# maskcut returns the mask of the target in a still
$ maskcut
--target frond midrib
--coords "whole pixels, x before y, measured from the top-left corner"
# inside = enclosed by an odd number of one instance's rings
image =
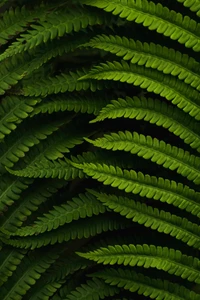
[[[121,141],[124,142],[126,142],[126,146],[129,145],[131,145],[130,146],[135,144],[139,147],[143,148],[149,151],[152,147],[154,152],[157,154],[162,154],[167,156],[173,160],[177,162],[176,163],[183,165],[188,168],[189,166],[193,171],[194,173],[198,172],[200,176],[200,170],[199,172],[200,166],[200,158],[194,156],[194,162],[193,166],[189,160],[188,163],[184,160],[181,160],[176,157],[178,156],[173,156],[173,153],[164,152],[163,149],[159,149],[154,146],[155,145],[150,146],[141,142],[133,141],[124,138],[123,140],[120,136],[119,138],[115,140],[115,137],[112,136],[112,132],[111,135],[112,139],[111,141],[105,137],[99,139],[99,141],[97,139],[97,144],[103,140],[103,139],[107,140],[105,146],[101,147],[107,149],[109,142],[112,146],[113,143],[111,150],[114,151],[112,148],[114,147],[114,143],[116,143],[116,144]],[[134,155],[138,155],[137,153],[132,153],[132,148],[131,150],[122,149],[124,150],[122,151],[129,152],[130,152]],[[152,142],[153,144],[154,140],[152,137]],[[194,164],[196,164],[198,165],[196,167],[196,169]],[[169,145],[165,143],[165,146]],[[176,170],[180,167],[178,167],[174,170]],[[199,160],[197,164],[197,159]],[[181,148],[177,148],[177,149],[181,149],[182,150]],[[100,147],[102,146],[98,146],[96,147]],[[187,153],[184,151],[183,149],[184,153]],[[158,141],[161,142],[161,140]],[[170,145],[172,147],[170,148],[174,147]],[[190,156],[193,157],[193,155]],[[94,143],[95,145],[95,140]]]

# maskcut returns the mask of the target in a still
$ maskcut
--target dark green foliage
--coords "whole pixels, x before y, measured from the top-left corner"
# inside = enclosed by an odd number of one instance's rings
[[[89,300],[114,299],[200,300],[200,295],[200,129],[200,21],[200,0],[72,0],[38,0],[34,2],[25,0],[5,0],[0,2],[0,300],[69,300],[82,299]]]

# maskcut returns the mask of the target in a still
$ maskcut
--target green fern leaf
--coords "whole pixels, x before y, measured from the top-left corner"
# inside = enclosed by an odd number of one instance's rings
[[[135,97],[131,98],[126,96],[126,99],[122,99],[114,100],[100,111],[99,115],[93,120],[89,123],[94,123],[100,121],[102,121],[106,119],[127,118],[146,121],[156,125],[161,126],[167,129],[172,133],[184,140],[185,143],[190,145],[193,149],[197,149],[198,152],[200,152],[200,142],[199,127],[199,123],[195,121],[189,116],[175,107],[173,107],[158,99],[154,99],[142,97],[141,98]]]
[[[57,259],[58,255],[52,253],[47,255],[34,256],[33,254],[25,257],[20,264],[17,269],[13,274],[11,278],[12,282],[12,288],[10,288],[10,281],[7,281],[1,288],[1,295],[4,300],[11,300],[22,299],[24,295],[25,295],[32,285],[34,285],[36,282],[41,276],[41,274],[45,272],[56,259]]]
[[[30,56],[33,56],[30,62],[31,71],[41,66],[45,63],[46,63],[53,58],[55,58],[59,56],[61,56],[66,53],[72,52],[77,48],[83,43],[88,41],[92,34],[88,32],[86,33],[81,32],[81,34],[77,33],[72,36],[69,36],[66,40],[66,37],[61,38],[54,40],[50,40],[43,44],[31,50],[24,53],[20,53],[19,57],[23,57],[23,55],[25,56],[27,52],[28,52]],[[28,69],[26,74],[31,74],[30,69]],[[16,57],[17,55],[13,56]]]
[[[54,209],[46,213],[42,217],[38,217],[33,226],[32,225],[20,228],[12,235],[16,236],[28,236],[37,235],[49,231],[57,229],[59,227],[72,222],[72,221],[77,220],[81,218],[92,217],[93,215],[97,215],[105,213],[106,209],[101,203],[97,201],[93,195],[87,193],[85,194],[81,194],[77,197],[72,199],[72,201],[67,201],[67,204],[63,204],[60,206],[54,206]]]
[[[22,191],[26,190],[28,187],[33,181],[29,179],[21,179],[8,175],[10,174],[4,174],[6,175],[1,175],[1,179],[0,196],[0,212],[1,212],[7,209],[7,206],[10,206],[14,204],[14,202],[20,199]]]
[[[1,61],[9,57],[27,50],[34,48],[42,43],[46,43],[50,39],[52,40],[58,37],[63,37],[67,32],[68,34],[73,31],[77,32],[87,27],[87,26],[98,25],[104,24],[106,20],[106,16],[98,12],[93,11],[93,12],[85,8],[75,7],[74,9],[62,10],[53,11],[47,15],[44,21],[38,21],[36,25],[31,25],[32,30],[29,30],[28,33],[21,34],[21,37],[16,39],[18,40],[10,45],[0,56],[0,61]]]
[[[190,222],[185,218],[183,218],[173,215],[168,212],[162,210],[160,211],[156,208],[142,204],[131,199],[126,197],[119,197],[112,195],[101,194],[88,190],[92,194],[96,195],[97,199],[101,201],[105,206],[126,217],[126,218],[143,225],[148,228],[149,227],[153,230],[167,234],[171,235],[177,239],[182,241],[195,248],[200,248],[200,239],[199,237],[200,233],[200,229],[198,225]]]
[[[70,38],[66,41],[65,39],[57,40],[49,42],[35,49],[22,53],[13,56],[8,60],[4,60],[1,64],[1,68],[0,73],[1,77],[0,82],[1,89],[0,90],[0,94],[4,94],[5,92],[24,78],[24,85],[29,78],[33,79],[29,76],[33,76],[32,73],[50,60],[54,57],[61,55],[64,53],[75,50],[81,43],[88,40],[90,35],[86,39],[86,35],[80,36],[74,36],[76,37]]]
[[[117,269],[109,268],[111,269],[105,269],[102,271],[95,273],[91,275],[95,278],[102,278],[107,283],[113,286],[117,286],[131,292],[136,292],[140,295],[143,295],[152,299],[178,300],[198,300],[199,296],[193,292],[183,286],[178,285],[166,280],[163,281],[159,279],[155,279],[142,275],[144,274],[137,273],[132,270],[124,270],[119,268]]]
[[[122,157],[120,152],[118,155],[113,155],[112,151],[111,153],[110,151],[105,157],[105,152],[104,152],[101,150],[97,149],[94,153],[94,151],[83,152],[80,156],[80,154],[76,156],[72,156],[71,155],[70,160],[67,160],[69,164],[73,163],[80,164],[85,162],[92,163],[92,162],[97,163],[95,162],[102,163],[116,165],[117,165],[122,168],[129,168],[133,167],[133,165],[131,161],[130,162],[131,156],[127,155],[126,157]]]
[[[94,265],[94,263],[78,256],[73,253],[66,256],[60,256],[56,261],[49,269],[49,273],[48,275],[47,273],[43,275],[43,278],[41,278],[41,282],[45,282],[49,283],[62,280],[66,280],[66,278],[70,278],[70,275],[74,274],[75,275],[77,271],[81,271],[86,269],[89,267]],[[68,243],[69,247],[73,246],[73,241],[70,243]],[[59,291],[62,296],[63,299],[63,292]],[[51,274],[50,278],[49,275],[50,274]],[[79,280],[78,285],[80,282]]]
[[[169,75],[165,75],[160,72],[156,70],[148,69],[144,67],[131,64],[130,65],[124,61],[119,62],[111,62],[103,63],[98,66],[94,67],[88,74],[80,78],[80,80],[90,79],[105,80],[111,80],[125,82],[141,87],[143,89],[147,89],[148,92],[152,92],[166,98],[169,101],[176,105],[181,109],[196,119],[200,121],[200,107],[199,94],[198,92],[179,80]]]
[[[129,171],[127,170],[123,170],[117,166],[116,168],[112,165],[101,164],[97,163],[87,163],[79,164],[71,162],[72,166],[77,168],[81,168],[87,175],[101,182],[105,185],[111,185],[112,187],[116,187],[120,190],[125,190],[126,193],[138,194],[142,197],[146,197],[150,199],[158,200],[178,207],[181,209],[185,209],[189,212],[194,213],[192,208],[188,205],[189,201],[194,210],[198,209],[198,216],[200,216],[199,211],[199,201],[200,193],[196,193],[188,187],[176,182],[161,178],[162,177],[157,178],[154,176],[145,175],[140,172],[137,173],[133,170]]]
[[[78,275],[76,278],[74,274],[73,279],[73,281],[71,278],[67,280],[67,282],[61,287],[58,292],[54,294],[51,300],[60,300],[66,298],[68,294],[72,291],[80,284],[80,279]]]
[[[81,145],[84,141],[83,138],[84,134],[89,135],[89,133],[83,133],[74,131],[70,125],[61,130],[61,128],[57,131],[55,131],[45,139],[41,140],[40,143],[35,144],[32,148],[30,148],[29,152],[26,152],[25,156],[15,165],[17,169],[21,169],[27,167],[31,167],[35,166],[35,163],[41,163],[39,162],[47,159],[52,160],[65,157],[63,153],[68,153],[73,148],[77,145]],[[70,122],[73,116],[69,116],[71,117],[65,118],[65,123]],[[42,128],[42,124],[40,124],[39,127]],[[73,125],[74,127],[74,122]]]
[[[116,264],[123,265],[138,266],[146,268],[155,268],[175,275],[192,282],[200,283],[200,263],[198,259],[194,257],[185,255],[180,252],[180,251],[163,247],[151,245],[131,245],[122,245],[109,246],[106,248],[100,248],[96,250],[86,253],[76,252],[80,256],[96,262],[99,264],[101,263],[105,265],[109,264],[113,265]]]
[[[199,0],[177,0],[178,2],[183,3],[183,5],[191,10],[191,11],[196,13],[199,18],[200,14],[200,5]]]
[[[103,95],[100,95],[100,97],[90,95],[82,97],[78,96],[80,95],[75,96],[65,95],[58,95],[60,96],[55,96],[51,98],[46,101],[42,101],[42,103],[36,106],[32,112],[31,117],[41,113],[47,113],[51,114],[55,112],[64,111],[72,111],[91,114],[98,115],[99,111],[109,102],[101,96]]]
[[[84,178],[84,176],[83,172],[71,166],[66,160],[66,159],[62,160],[60,159],[57,161],[50,161],[46,159],[43,159],[43,160],[31,165],[29,165],[25,168],[21,170],[12,170],[7,167],[6,168],[6,169],[9,173],[19,177],[40,178],[56,178],[68,180],[71,179],[80,178]]]
[[[175,171],[188,179],[192,181],[196,184],[200,184],[200,158],[196,156],[190,154],[189,152],[166,143],[163,141],[156,138],[152,138],[151,136],[145,136],[136,132],[132,133],[128,131],[124,132],[120,131],[117,133],[112,133],[104,135],[104,137],[96,139],[94,141],[87,138],[84,139],[96,147],[114,151],[121,150],[135,154],[145,159],[149,159],[159,165],[161,165],[165,168]]]
[[[34,126],[30,126],[34,124],[29,123],[26,125],[29,125],[28,129],[23,126],[22,126],[21,130],[19,130],[10,135],[5,139],[4,143],[2,143],[0,151],[0,170],[3,172],[5,166],[12,168],[17,161],[21,158],[25,156],[25,153],[29,151],[29,149],[40,142],[40,140],[44,140],[45,139],[54,132],[58,130],[60,124],[62,124],[60,121],[59,122],[55,122],[50,125],[51,124],[44,124],[40,123]]]
[[[65,39],[50,41],[44,44],[43,47],[39,47],[26,52],[15,55],[10,58],[10,60],[4,60],[1,64],[1,73],[0,71],[1,79],[1,87],[0,94],[4,94],[6,90],[10,89],[10,88],[18,83],[18,81],[23,79],[23,83],[26,87],[26,82],[29,82],[28,79],[33,79],[33,72],[39,68],[41,72],[41,66],[56,56],[60,56],[65,53],[75,50],[82,42],[88,41],[89,37],[84,35],[81,36],[74,36],[77,38],[68,38],[67,43]]]
[[[75,300],[79,299],[86,300],[96,300],[103,299],[106,297],[113,296],[118,293],[119,293],[120,290],[118,288],[109,286],[110,285],[105,284],[103,280],[100,280],[96,278],[87,281],[86,284],[82,284],[82,285],[78,287],[63,299],[66,300]]]
[[[0,252],[0,286],[2,286],[4,284],[17,268],[17,267],[21,262],[26,253],[26,251],[25,250],[21,250],[9,249],[5,247],[6,248],[1,249]]]
[[[69,277],[68,276],[68,280],[66,282],[61,288],[52,298],[52,300],[58,300],[65,299],[76,287],[80,285],[80,280],[81,276],[79,276],[79,274],[82,275],[80,270],[79,272],[73,273],[73,279]],[[76,256],[77,258],[79,257],[77,256]]]
[[[47,232],[37,236],[27,237],[19,237],[16,239],[11,239],[8,232],[7,231],[8,236],[4,235],[0,236],[0,239],[6,244],[13,246],[13,247],[26,249],[30,248],[31,250],[45,246],[49,245],[49,244],[53,245],[56,243],[61,243],[67,241],[78,239],[87,238],[98,235],[103,232],[112,231],[119,229],[126,228],[130,226],[130,222],[122,222],[117,217],[117,219],[110,215],[103,214],[86,219],[79,219],[79,220],[63,226],[57,229],[50,232]]]
[[[0,95],[4,95],[6,91],[10,89],[26,76],[28,73],[33,72],[34,69],[40,66],[36,60],[32,64],[30,61],[32,57],[26,53],[22,55],[13,56],[8,62],[8,60],[4,60],[1,64],[1,68],[0,73],[1,77],[0,82],[1,89],[0,87]]]
[[[14,232],[19,228],[21,227],[24,222],[31,214],[39,209],[41,204],[45,203],[47,200],[61,188],[65,185],[66,185],[66,182],[61,180],[46,180],[41,182],[36,185],[33,184],[27,192],[26,190],[26,194],[20,196],[20,201],[17,206],[13,207],[13,209],[9,210],[9,214],[5,213],[3,218],[1,218],[0,223],[1,229],[9,231]]]
[[[31,300],[46,300],[53,299],[49,297],[51,297],[55,294],[57,290],[61,288],[61,287],[64,282],[65,281],[58,281],[60,282],[55,282],[47,283],[38,291],[33,290],[30,298],[28,299]]]
[[[68,73],[70,74],[64,74],[58,75],[55,77],[50,77],[47,79],[41,79],[37,82],[32,82],[28,83],[22,88],[21,93],[22,94],[26,96],[35,96],[33,95],[42,96],[46,96],[50,94],[55,94],[68,92],[79,91],[84,90],[85,91],[90,89],[92,91],[101,90],[104,86],[100,81],[100,83],[90,80],[88,80],[78,81],[79,78],[83,76],[87,73],[86,70],[82,70],[84,71],[70,72]]]
[[[51,266],[46,273],[43,274],[37,283],[27,294],[27,299],[34,300],[40,299],[42,300],[47,299],[51,296],[50,300],[54,300],[61,295],[63,299],[67,295],[80,284],[80,279],[83,274],[85,269],[94,264],[90,261],[88,265],[88,260],[81,258],[74,254],[65,256],[61,255]],[[72,243],[68,243],[68,247],[73,247]],[[73,274],[73,282],[71,278]],[[63,285],[58,289],[59,285]]]
[[[133,21],[146,27],[150,30],[155,30],[159,33],[171,38],[173,40],[177,40],[180,44],[184,44],[187,48],[191,48],[198,53],[200,50],[200,45],[199,26],[194,20],[187,16],[183,17],[181,14],[169,9],[161,5],[160,3],[156,4],[154,2],[145,0],[135,0],[134,2],[129,0],[81,0],[81,3],[89,5],[103,9],[108,12],[111,12],[115,15],[119,15],[119,17],[124,18],[129,21]]]
[[[23,120],[27,118],[33,110],[35,105],[39,102],[39,99],[35,99],[11,96],[6,96],[8,97],[3,98],[0,104],[0,139],[2,139],[7,135],[9,135],[12,131],[16,129],[18,124],[20,124]]]
[[[28,9],[24,6],[21,8],[18,6],[15,8],[10,7],[10,9],[4,12],[5,13],[1,16],[0,25],[0,45],[6,44],[8,40],[19,34],[27,29],[29,23],[33,22],[42,18],[44,18],[45,15],[48,11],[48,9],[55,6],[55,3],[54,6],[50,5],[47,6],[41,5],[38,7],[36,7],[32,10]]]
[[[170,74],[174,76],[178,76],[179,79],[190,85],[200,91],[200,86],[199,63],[192,58],[187,55],[174,50],[151,43],[141,43],[139,40],[135,41],[132,39],[127,39],[126,37],[101,35],[93,38],[90,42],[85,44],[85,46],[89,46],[103,50],[108,51],[121,57],[122,56],[124,60],[130,60],[130,62],[134,64],[143,65],[147,68],[152,68],[161,71],[165,74]]]
[[[8,60],[4,60],[1,64],[1,68],[0,73],[1,77],[0,82],[1,89],[0,87],[0,95],[3,95],[8,89],[11,94],[14,92],[14,88],[13,88],[18,82],[32,73],[37,69],[43,64],[43,60],[41,55],[35,56],[28,53],[24,53],[19,55],[13,56]]]

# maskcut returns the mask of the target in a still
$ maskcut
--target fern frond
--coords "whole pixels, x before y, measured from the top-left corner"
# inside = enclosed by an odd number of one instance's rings
[[[134,245],[132,244],[128,245],[122,245],[109,246],[106,248],[100,248],[96,250],[86,253],[76,252],[80,256],[96,262],[99,264],[101,263],[105,265],[109,264],[113,265],[116,264],[123,265],[138,266],[146,268],[155,268],[175,275],[192,282],[200,283],[200,264],[199,260],[195,257],[189,256],[183,254],[178,250],[170,249],[166,247],[163,247],[151,245]]]
[[[178,2],[183,3],[183,5],[191,10],[191,11],[196,13],[199,18],[200,14],[200,4],[199,0],[177,0]]]
[[[92,194],[96,195],[97,199],[102,202],[105,206],[126,217],[126,218],[143,225],[148,228],[149,226],[152,230],[156,230],[163,233],[168,234],[188,244],[188,245],[198,249],[200,246],[200,237],[199,239],[200,230],[199,225],[192,223],[185,218],[182,218],[162,210],[160,212],[157,208],[153,208],[143,203],[137,202],[129,198],[125,197],[118,197],[114,195],[107,195],[102,193],[100,194],[96,192],[88,190]]]
[[[151,1],[143,0],[144,1],[138,0],[133,1],[127,0],[81,0],[81,3],[103,9],[108,12],[111,12],[115,15],[119,15],[119,17],[124,18],[129,21],[133,21],[146,27],[150,30],[155,30],[159,33],[171,38],[173,40],[177,40],[180,44],[184,44],[187,48],[191,48],[198,53],[200,50],[200,37],[199,32],[200,24],[199,24],[188,16],[184,16],[171,10],[159,3],[157,4]]]
[[[28,50],[29,55],[33,55],[31,62],[30,61],[31,70],[39,68],[41,66],[45,63],[54,58],[61,56],[65,53],[73,52],[74,50],[84,43],[87,42],[92,35],[90,32],[85,33],[81,31],[81,34],[74,34],[73,36],[65,37],[54,40],[50,40],[40,46],[29,51]],[[23,53],[20,53],[19,57],[23,57],[27,52]],[[28,68],[27,73],[28,75],[30,71]],[[17,55],[13,56],[16,57]]]
[[[64,284],[62,286],[57,293],[54,294],[51,300],[58,300],[65,299],[70,293],[72,291],[80,284],[80,280],[79,276],[75,277],[74,275],[73,277],[73,281],[71,278]]]
[[[9,173],[19,177],[40,178],[56,178],[68,180],[71,179],[79,178],[83,178],[84,176],[83,172],[71,166],[66,160],[66,159],[62,160],[60,159],[57,161],[51,161],[46,159],[42,159],[44,160],[34,163],[36,164],[29,165],[25,168],[21,170],[12,170],[7,167],[6,168],[6,169]]]
[[[44,274],[42,279],[46,282],[50,283],[51,282],[59,281],[65,279],[71,275],[76,273],[77,271],[81,271],[87,269],[87,267],[93,266],[95,264],[94,263],[78,256],[79,255],[77,255],[73,253],[66,256],[66,255],[59,257],[54,264],[50,267],[49,272],[49,274],[48,274]],[[74,244],[73,241],[70,243],[68,243],[69,247]],[[50,273],[51,274],[50,278],[49,275]]]
[[[88,280],[86,283],[79,286],[73,291],[68,295],[65,298],[65,300],[75,300],[79,299],[88,300],[94,300],[103,299],[106,297],[113,296],[118,293],[119,293],[120,290],[116,287],[112,287],[108,285],[102,280],[95,278],[91,279],[93,280]]]
[[[49,137],[46,141],[40,143],[31,149],[28,153],[24,159],[23,164],[16,166],[15,170],[6,167],[7,171],[16,176],[23,177],[37,178],[38,176],[42,176],[39,178],[63,178],[67,180],[78,178],[85,178],[86,176],[83,171],[79,168],[73,166],[73,163],[78,164],[86,162],[90,163],[95,162],[109,164],[116,164],[120,167],[125,168],[133,167],[133,165],[130,161],[131,156],[128,156],[123,159],[120,154],[115,156],[111,153],[104,157],[102,151],[90,152],[92,151],[85,152],[81,155],[71,156],[71,160],[64,157],[63,153],[69,152],[67,148],[73,148],[76,144],[80,144],[82,140],[82,133],[79,140],[79,136],[69,136],[64,142],[62,138],[62,134],[57,134],[59,135]],[[64,160],[56,160],[59,158],[64,158]],[[60,135],[61,139],[57,139]]]
[[[11,39],[20,33],[26,30],[28,26],[29,23],[34,22],[41,19],[42,18],[48,13],[48,9],[52,7],[53,9],[53,6],[47,5],[49,6],[40,5],[39,7],[35,7],[35,8],[31,10],[26,8],[25,6],[21,7],[18,6],[15,8],[10,7],[10,9],[4,12],[2,16],[1,15],[0,26],[0,45],[6,44],[7,43],[9,39]]]
[[[117,165],[122,168],[131,168],[133,165],[131,161],[130,162],[131,156],[127,155],[126,157],[122,157],[120,152],[118,155],[113,155],[113,153],[109,152],[105,157],[105,153],[101,150],[97,149],[96,150],[95,152],[92,151],[84,152],[80,155],[74,156],[73,155],[70,157],[72,164],[75,163],[76,163],[80,164],[85,162],[92,163],[92,162],[97,163],[95,162],[102,163],[116,165]],[[70,165],[70,159],[68,162],[69,162]]]
[[[200,158],[196,156],[190,154],[189,152],[166,143],[162,140],[159,140],[150,136],[145,136],[136,132],[132,133],[128,131],[123,132],[119,131],[118,133],[114,133],[106,134],[101,138],[93,140],[86,138],[84,139],[96,147],[114,151],[121,150],[135,154],[148,160],[149,159],[159,165],[161,165],[165,168],[175,171],[188,179],[192,181],[196,184],[200,184]]]
[[[122,56],[124,60],[130,60],[130,62],[134,64],[143,65],[147,68],[158,69],[156,70],[161,71],[165,74],[170,74],[177,77],[198,90],[200,90],[200,86],[199,63],[192,58],[187,55],[166,47],[162,47],[161,45],[152,43],[141,43],[139,40],[135,41],[132,39],[127,39],[126,37],[101,35],[91,39],[89,43],[82,46],[88,46],[110,52],[120,57]]]
[[[35,144],[34,147],[30,148],[29,152],[26,152],[26,155],[16,164],[16,169],[23,169],[27,167],[34,167],[36,163],[41,163],[39,162],[47,159],[54,160],[64,157],[64,153],[68,153],[73,148],[77,145],[81,145],[84,141],[83,137],[86,133],[87,137],[90,134],[86,132],[83,133],[74,131],[72,127],[66,126],[64,130],[60,129],[57,131],[55,131],[45,139],[41,140],[39,144]],[[66,118],[65,123],[70,122],[73,117],[74,116]],[[40,124],[41,129],[43,124]]]
[[[168,105],[164,102],[158,99],[147,98],[143,97],[140,98],[136,97],[130,98],[129,96],[124,99],[112,100],[111,103],[104,107],[96,118],[89,123],[93,123],[107,119],[126,118],[146,121],[156,125],[161,126],[167,129],[172,133],[184,140],[185,143],[190,145],[193,149],[197,149],[198,152],[200,152],[200,142],[199,127],[199,123],[195,121],[188,115],[178,109],[178,108]]]
[[[19,124],[30,115],[33,110],[35,105],[41,100],[32,98],[27,98],[12,96],[7,96],[1,100],[0,107],[0,139],[2,139],[7,135],[9,135],[12,131],[16,129],[18,124]]]
[[[57,132],[51,136],[43,143],[41,143],[39,147],[40,151],[39,157],[35,158],[33,162],[38,162],[42,157],[46,158],[50,160],[55,160],[59,158],[63,158],[64,156],[63,152],[64,153],[69,153],[71,149],[75,147],[76,145],[80,145],[84,142],[83,137],[84,134],[80,132],[77,133],[70,128],[66,128],[68,132],[61,131],[61,130]]]
[[[145,276],[132,270],[116,269],[111,268],[109,269],[105,269],[102,271],[97,272],[92,274],[93,278],[100,278],[112,286],[117,286],[131,292],[136,292],[140,295],[143,295],[152,299],[160,299],[181,300],[192,300],[190,299],[198,300],[199,296],[194,292],[187,289],[183,286],[176,284],[166,280],[162,281],[161,279],[156,279]]]
[[[199,210],[200,193],[196,192],[188,187],[180,183],[159,177],[145,175],[141,172],[136,173],[134,170],[129,171],[125,169],[123,170],[117,166],[117,167],[110,165],[95,163],[89,163],[77,164],[70,162],[75,167],[80,168],[89,176],[101,182],[105,185],[111,185],[112,187],[116,187],[120,190],[125,190],[126,193],[138,194],[142,197],[146,197],[150,199],[158,200],[178,207],[182,209],[185,209],[189,212],[194,213],[192,208],[187,204],[190,202],[194,208]],[[199,211],[198,214],[199,217]]]
[[[93,92],[97,90],[101,90],[101,89],[106,86],[104,85],[100,81],[100,83],[90,80],[88,80],[78,81],[78,79],[88,73],[84,69],[83,71],[71,72],[70,70],[69,74],[64,74],[58,75],[54,77],[50,77],[47,79],[40,79],[39,81],[27,83],[26,84],[22,89],[20,93],[23,95],[28,96],[40,96],[46,96],[50,94],[54,94],[63,93],[67,91],[69,92],[78,91],[85,90],[83,91],[90,90]]]
[[[46,113],[51,114],[55,112],[64,111],[72,111],[91,114],[98,115],[99,112],[108,102],[101,94],[98,98],[97,94],[95,97],[91,95],[85,96],[80,97],[79,95],[74,96],[66,95],[58,95],[60,96],[55,96],[51,98],[46,101],[43,101],[35,107],[31,114],[31,117],[41,113]]]
[[[1,212],[7,209],[7,206],[9,206],[13,205],[14,202],[20,199],[22,191],[26,190],[28,187],[33,181],[29,179],[20,179],[12,176],[8,174],[5,174],[0,176],[1,181],[0,194],[0,210]]]
[[[57,300],[66,299],[66,298],[74,289],[80,285],[81,271],[74,273],[73,274],[73,280],[71,276],[70,276],[68,280],[67,279],[64,285],[63,283],[63,285],[56,294],[55,293],[51,300]],[[78,259],[78,256],[77,257]]]
[[[140,66],[132,64],[129,65],[126,61],[119,62],[111,62],[103,63],[98,66],[94,67],[88,74],[80,78],[80,80],[90,79],[105,80],[112,80],[117,81],[124,82],[135,85],[147,90],[148,92],[152,92],[166,98],[169,101],[176,105],[185,112],[190,114],[193,117],[198,120],[200,120],[200,103],[199,94],[197,90],[195,90],[181,81],[169,75],[162,74],[162,73],[152,69],[148,69],[143,66]]]
[[[0,155],[0,170],[4,167],[6,166],[12,168],[17,161],[21,158],[25,156],[25,153],[29,151],[29,149],[35,145],[36,145],[41,142],[40,141],[45,139],[54,132],[58,130],[60,123],[61,125],[60,120],[59,122],[55,122],[51,124],[44,124],[40,123],[34,126],[30,126],[34,124],[28,123],[29,127],[25,129],[23,126],[21,129],[6,137],[5,141],[1,144]]]
[[[21,262],[26,253],[26,251],[25,250],[21,250],[9,249],[5,247],[3,247],[0,252],[0,286],[2,286],[4,284],[17,268],[17,267]]]
[[[57,290],[61,288],[61,287],[64,282],[65,281],[57,281],[59,282],[55,282],[47,283],[41,287],[42,288],[38,291],[34,291],[36,290],[34,289],[29,300],[46,300],[53,299],[49,297],[51,297],[55,294]]]
[[[17,84],[21,80],[25,77],[27,80],[33,72],[39,68],[44,64],[54,57],[61,55],[64,53],[75,50],[75,48],[79,46],[82,42],[86,41],[90,38],[84,35],[82,36],[74,36],[79,39],[77,41],[73,36],[73,39],[68,38],[67,42],[63,39],[50,42],[46,43],[43,47],[39,47],[39,49],[34,50],[12,56],[9,60],[5,60],[0,64],[1,68],[0,73],[1,76],[0,81],[0,94],[4,95],[3,94],[13,86]]]
[[[33,254],[29,256],[28,255],[23,259],[21,263],[13,274],[11,278],[12,282],[12,288],[10,288],[10,283],[9,281],[4,284],[1,288],[1,292],[2,298],[6,300],[10,299],[11,300],[22,299],[22,295],[23,297],[31,287],[31,286],[35,284],[36,282],[41,276],[51,265],[56,260],[58,256],[59,255],[55,254],[50,253],[52,254],[40,255],[34,256]]]
[[[28,191],[27,190],[25,195],[21,195],[19,204],[15,207],[9,211],[9,215],[5,214],[5,216],[1,218],[0,225],[3,230],[14,232],[18,229],[17,228],[21,227],[24,222],[31,214],[39,209],[40,205],[44,203],[54,194],[61,188],[66,185],[66,182],[61,180],[45,180],[35,186],[36,185],[32,184],[30,188]]]
[[[90,34],[87,38],[85,35],[81,36],[75,36],[76,37],[66,39],[54,40],[45,44],[44,45],[32,50],[12,56],[9,60],[5,60],[0,63],[0,76],[1,74],[0,83],[1,88],[0,93],[2,95],[9,89],[16,84],[25,77],[26,78],[26,82],[32,73],[53,58],[53,57],[60,56],[64,53],[75,50],[82,42],[88,41]]]
[[[37,235],[49,231],[57,229],[59,227],[72,222],[72,221],[105,213],[106,207],[101,204],[94,196],[88,193],[83,194],[79,194],[78,197],[72,199],[72,201],[67,201],[67,204],[63,204],[60,206],[54,206],[54,209],[46,213],[42,217],[38,217],[34,224],[29,226],[19,228],[13,235],[16,236],[28,236]]]
[[[62,253],[61,255],[51,266],[45,274],[43,274],[35,286],[29,291],[27,295],[27,299],[33,300],[39,299],[43,300],[46,299],[48,300],[49,294],[53,292],[50,299],[53,300],[57,299],[61,294],[63,299],[74,289],[80,284],[80,278],[84,273],[85,269],[95,264],[78,256],[73,254],[65,255],[63,257]],[[73,247],[73,242],[69,242],[67,247]],[[62,287],[58,289],[58,285],[62,284]],[[72,275],[73,277],[73,282],[72,279]]]
[[[121,222],[117,219],[110,215],[103,214],[86,219],[79,219],[79,220],[63,226],[55,230],[41,234],[41,235],[29,237],[19,237],[15,239],[10,238],[9,233],[7,231],[8,236],[4,235],[0,237],[1,240],[6,244],[13,246],[13,247],[26,249],[30,248],[31,250],[45,246],[49,245],[49,244],[53,245],[56,243],[61,243],[65,241],[92,237],[97,235],[103,232],[112,231],[119,229],[126,228],[130,226],[130,222]]]
[[[67,32],[68,34],[73,31],[77,32],[89,26],[105,24],[107,16],[98,12],[92,12],[86,8],[78,6],[73,9],[63,10],[58,10],[48,14],[44,21],[38,21],[36,25],[31,25],[32,30],[28,30],[28,33],[21,34],[20,38],[17,38],[17,41],[11,44],[0,56],[0,61],[1,61],[9,57],[30,49],[34,48],[42,43],[46,43],[50,39],[52,40],[58,37],[63,37]]]

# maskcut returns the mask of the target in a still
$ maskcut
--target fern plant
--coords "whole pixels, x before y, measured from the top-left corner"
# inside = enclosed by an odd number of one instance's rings
[[[200,128],[200,63],[199,59],[200,45],[200,0],[72,0],[48,0],[31,2],[26,0],[5,0],[0,2],[0,191],[0,287],[2,300],[66,300],[85,299],[89,300],[114,299],[200,300]]]

